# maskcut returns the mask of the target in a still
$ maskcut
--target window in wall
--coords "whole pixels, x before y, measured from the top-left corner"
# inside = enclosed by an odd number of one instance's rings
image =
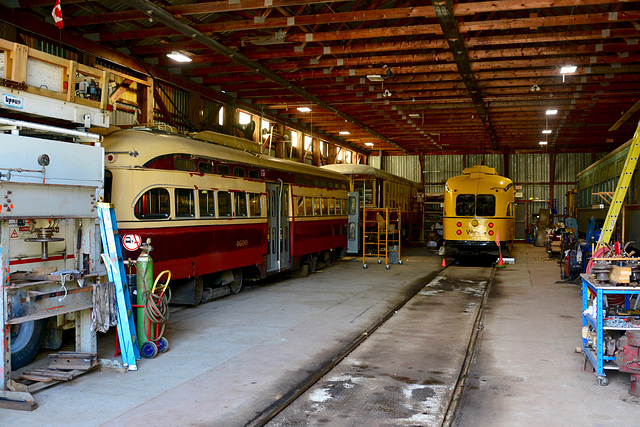
[[[224,124],[224,107],[221,107],[219,111],[217,120],[218,124],[218,125],[223,126]]]
[[[170,198],[168,190],[163,188],[155,188],[147,191],[137,200],[134,210],[135,216],[139,219],[156,219],[169,218],[170,210],[169,200]]]
[[[242,111],[238,111],[238,123],[243,125],[246,124],[250,123],[252,119],[250,114],[247,113]]]
[[[175,191],[175,197],[176,217],[180,218],[191,217],[195,217],[195,206],[194,191],[190,189],[186,189],[177,188]]]
[[[248,193],[249,207],[249,212],[251,217],[257,217],[261,216],[261,201],[260,194],[258,193]]]
[[[345,163],[352,163],[352,152],[348,150],[346,150],[345,153]]]
[[[218,191],[218,217],[232,217],[232,208],[231,193],[226,191]]]
[[[321,151],[322,155],[327,156],[328,156],[329,152],[329,144],[325,141],[321,141],[320,143]]]
[[[208,190],[199,190],[199,213],[200,217],[215,217],[215,195],[214,191]]]
[[[298,132],[294,130],[290,130],[291,136],[291,141],[292,147],[297,147],[298,143],[299,134]]]
[[[311,136],[307,135],[304,135],[304,145],[303,145],[305,152],[311,152],[312,150],[310,148],[312,144],[312,140]]]
[[[235,208],[235,217],[245,217],[248,215],[247,208],[247,200],[246,193],[242,192],[234,192]]]
[[[267,140],[271,132],[271,128],[272,124],[269,121],[262,119],[262,123],[261,128],[262,132],[261,133],[263,140]]]

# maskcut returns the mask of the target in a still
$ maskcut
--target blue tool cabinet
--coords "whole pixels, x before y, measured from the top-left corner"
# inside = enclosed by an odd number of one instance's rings
[[[583,337],[582,344],[582,349],[586,359],[586,362],[591,364],[598,379],[599,384],[605,386],[609,383],[604,370],[619,370],[619,368],[615,363],[615,356],[604,356],[604,342],[603,337],[604,331],[609,330],[625,331],[630,330],[639,330],[640,328],[608,327],[603,327],[605,315],[603,310],[604,306],[603,302],[606,295],[625,295],[625,309],[629,311],[631,297],[634,295],[640,295],[640,287],[616,286],[596,282],[592,275],[585,274],[581,274],[582,282],[582,306],[583,312],[582,319],[583,329],[588,326],[591,330],[595,331],[597,337],[595,345],[587,338]],[[594,304],[594,300],[597,306],[594,315],[584,312]],[[628,316],[608,316],[611,318],[625,318]]]

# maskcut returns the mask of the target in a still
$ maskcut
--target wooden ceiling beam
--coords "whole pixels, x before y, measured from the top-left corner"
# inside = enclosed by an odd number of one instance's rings
[[[278,7],[288,7],[290,6],[337,2],[345,0],[310,0],[306,1],[294,0],[271,0],[267,2],[264,0],[238,0],[234,2],[227,0],[226,1],[206,2],[199,2],[188,4],[164,7],[164,9],[176,17],[199,14],[204,14],[234,12],[246,10],[254,10]],[[66,18],[64,19],[65,26],[76,26],[89,25],[107,22],[118,22],[136,20],[145,20],[149,18],[144,12],[134,9],[117,12],[106,13],[101,16],[91,15],[69,18],[69,24]],[[46,2],[50,5],[50,0],[41,0]],[[29,0],[33,2],[39,2],[40,0]],[[65,4],[71,2],[68,0],[64,0]]]

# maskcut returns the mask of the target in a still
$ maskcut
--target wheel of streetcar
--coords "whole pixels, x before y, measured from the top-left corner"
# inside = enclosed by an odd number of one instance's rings
[[[165,337],[161,337],[158,341],[157,347],[158,345],[158,350],[160,353],[164,353],[168,351],[169,347],[169,343],[167,339]]]
[[[234,280],[228,285],[230,290],[231,294],[236,294],[240,292],[243,284],[243,274],[241,269],[237,268],[232,270],[233,276],[234,276]]]
[[[379,258],[377,261],[378,264],[381,264],[381,260]]]
[[[390,265],[387,264],[385,267],[388,271],[390,269]]]
[[[363,269],[367,269],[367,264],[363,264]]]
[[[402,261],[402,260],[399,260],[398,262],[401,266],[403,262]]]
[[[147,359],[151,359],[155,357],[158,353],[158,347],[155,343],[151,341],[147,341],[141,346],[140,351],[142,357]]]
[[[609,381],[607,377],[598,377],[598,381],[599,385],[603,386],[607,386],[609,383]]]

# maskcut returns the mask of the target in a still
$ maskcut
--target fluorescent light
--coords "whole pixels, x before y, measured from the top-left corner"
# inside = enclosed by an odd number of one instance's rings
[[[177,51],[173,51],[173,52],[167,54],[167,58],[168,57],[173,60],[179,62],[191,62],[192,60],[191,58],[182,53]]]
[[[371,147],[375,146],[374,145],[374,143],[370,142],[365,142],[365,145]]]
[[[547,145],[547,141],[541,141],[540,140],[539,145]]]
[[[298,111],[306,113],[306,112],[310,112],[312,110],[308,107],[298,107],[297,109]]]
[[[562,74],[566,74],[573,73],[577,70],[577,66],[572,65],[568,65],[566,66],[562,66],[560,70],[561,75]]]
[[[552,132],[552,130],[548,129],[546,129],[541,132],[544,134],[551,134]]]
[[[339,131],[339,134],[342,135],[350,135],[350,132],[348,131]]]
[[[558,110],[546,110],[546,115],[553,115],[557,114]]]
[[[384,81],[384,78],[380,75],[367,75],[367,77],[370,81],[379,82]]]
[[[409,117],[414,118],[419,118],[420,116],[420,114],[416,113],[413,113],[409,114]]]

